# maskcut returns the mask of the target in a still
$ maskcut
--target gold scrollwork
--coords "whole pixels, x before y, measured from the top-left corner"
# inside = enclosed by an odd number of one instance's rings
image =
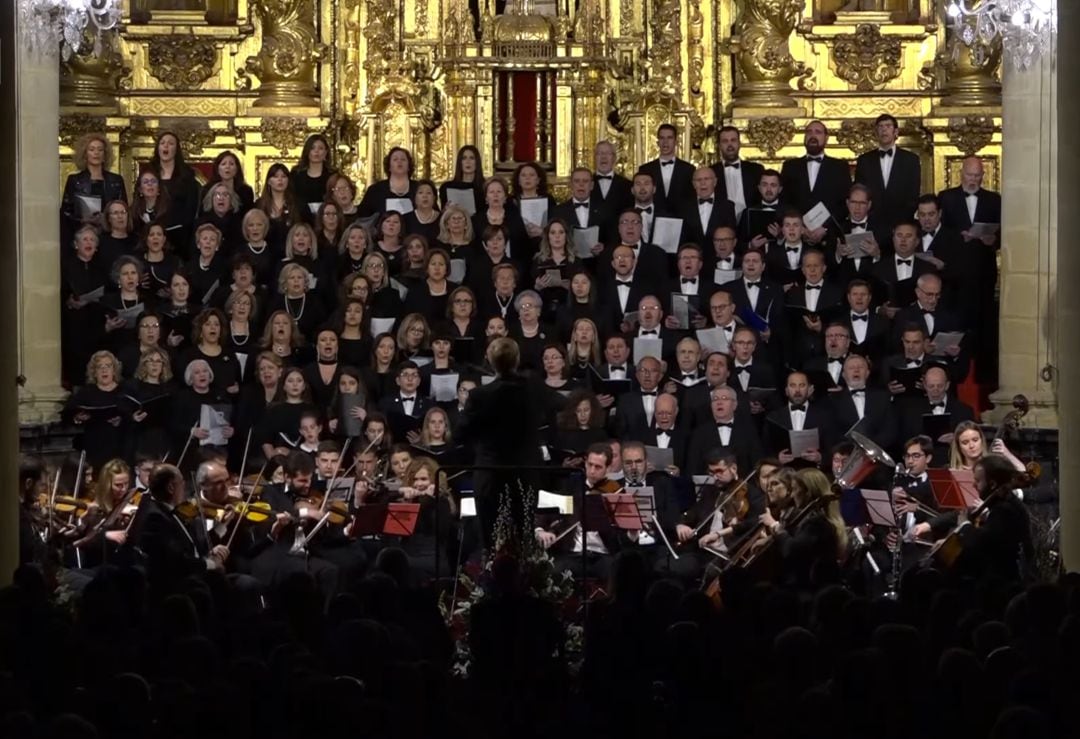
[[[681,19],[681,8],[679,0],[659,0],[655,13],[652,17],[652,29],[654,44],[650,52],[650,85],[655,89],[676,96],[680,94],[682,69],[681,60],[682,36],[680,27]]]
[[[994,121],[989,116],[966,116],[962,118],[949,118],[948,137],[949,141],[966,156],[972,156],[991,143],[995,129]]]
[[[688,53],[689,65],[688,74],[689,90],[692,97],[697,98],[702,98],[703,73],[705,62],[704,50],[702,44],[704,33],[704,17],[701,11],[700,0],[688,0]]]
[[[262,27],[262,44],[258,54],[247,58],[243,72],[259,79],[261,83],[260,94],[254,105],[261,107],[310,106],[316,104],[314,82],[316,62],[322,59],[324,50],[315,32],[313,0],[251,0],[251,7],[260,19]]]
[[[832,55],[837,75],[860,91],[868,92],[876,89],[899,76],[901,71],[902,45],[898,38],[882,35],[878,27],[867,22],[857,26],[853,34],[837,36],[832,49]]]
[[[61,145],[70,147],[82,136],[88,133],[95,133],[104,132],[106,127],[106,118],[103,116],[89,115],[84,112],[61,116],[59,120],[59,137]]]
[[[278,149],[282,156],[286,156],[291,148],[296,148],[304,142],[307,134],[306,123],[303,118],[282,116],[267,116],[262,119],[259,128],[263,142]]]
[[[795,134],[794,122],[790,119],[768,116],[767,117],[751,120],[747,126],[747,138],[752,145],[765,152],[769,158],[775,157],[777,151],[792,141]]]
[[[213,76],[217,59],[217,54],[213,42],[190,36],[154,36],[148,42],[149,73],[159,80],[166,88],[174,90],[187,89],[196,89]]]
[[[171,128],[179,139],[183,151],[190,156],[198,156],[210,145],[214,142],[215,136],[207,121],[188,120],[172,123]]]
[[[736,84],[735,101],[737,105],[761,107],[792,107],[795,103],[790,96],[792,79],[809,75],[810,71],[803,63],[795,60],[790,51],[789,40],[798,23],[804,4],[803,0],[740,0],[733,35],[723,46],[724,50],[735,55],[741,77]]]
[[[858,120],[844,120],[837,134],[837,142],[858,155],[877,148],[878,144],[875,122],[869,119],[860,119]]]

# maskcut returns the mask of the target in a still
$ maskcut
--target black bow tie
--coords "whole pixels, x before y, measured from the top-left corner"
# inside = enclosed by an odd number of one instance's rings
[[[599,175],[599,174],[595,176],[596,181],[597,180],[612,180],[614,176],[609,174],[605,175]]]
[[[635,207],[634,210],[639,214],[646,213],[650,214],[654,211],[652,206],[647,207]]]
[[[854,321],[861,321],[868,322],[868,315],[851,314],[851,319],[854,323]]]
[[[698,278],[687,278],[683,277],[685,278],[681,278],[681,284],[696,284],[698,280],[696,279]]]
[[[737,162],[725,163],[724,164],[725,169],[728,168],[740,169],[740,162],[736,161]]]
[[[810,285],[808,284],[804,286],[806,290],[818,290],[820,291],[822,286],[820,285]]]
[[[879,150],[879,158],[893,157],[893,149],[888,149],[886,150]]]
[[[800,405],[790,405],[790,412],[806,412],[806,407],[805,403]]]
[[[669,430],[657,429],[656,433],[657,437],[664,436],[669,436],[670,434]]]
[[[688,372],[683,372],[682,374],[682,378],[685,379],[694,379],[698,378],[696,373]]]
[[[647,335],[658,335],[658,331],[656,330],[643,330],[645,329],[641,330],[640,335],[644,336]]]
[[[621,280],[617,279],[616,281],[618,286],[625,286],[629,287],[633,284],[631,280]]]
[[[931,409],[937,408],[941,408],[944,409],[945,407],[945,403],[943,400],[942,402],[932,403],[930,405]]]
[[[929,315],[933,316],[934,312],[933,310],[922,308],[924,309],[920,309],[922,314],[925,315]]]
[[[401,398],[402,402],[406,402],[415,401],[416,397],[415,395],[411,396],[401,396]]]
[[[666,161],[662,161],[660,162],[660,166],[664,167],[673,165],[674,164],[674,160],[670,160]]]
[[[817,156],[807,155],[806,160],[809,162],[814,162],[821,163],[823,160],[823,156]]]
[[[838,364],[842,364],[844,360],[841,358],[829,358],[828,360],[828,364],[832,364],[834,363]]]
[[[746,284],[747,287],[759,287],[760,285],[760,281],[748,281]]]
[[[852,228],[866,228],[868,223],[868,219],[864,219],[864,220],[856,222],[857,221],[849,221]]]
[[[917,367],[921,365],[921,360],[915,359],[908,359],[907,362],[908,367]]]
[[[578,208],[584,208],[588,209],[589,207],[589,203],[590,202],[587,201],[583,202],[575,202],[575,207]]]
[[[900,265],[912,266],[914,260],[910,258],[908,259],[897,258],[895,263],[899,266]]]
[[[801,246],[792,247],[788,246],[789,247],[785,247],[785,251],[789,253],[796,253],[800,251],[801,247]]]
[[[648,391],[642,390],[641,393],[642,396],[649,396],[656,397],[657,395],[657,391]]]
[[[611,365],[609,368],[609,372],[620,371],[626,373],[626,365]]]
[[[716,425],[718,429],[723,428],[733,429],[733,422],[717,422]]]
[[[752,365],[748,365],[741,367],[737,368],[736,373],[739,374],[747,374],[747,375],[751,374]]]
[[[859,394],[865,395],[865,389],[851,389],[850,392],[852,396]]]
[[[698,203],[699,205],[706,204],[713,204],[714,200],[715,199],[711,197],[709,198],[700,198],[698,199]]]
[[[724,331],[727,333],[732,333],[734,329],[734,326],[729,324],[729,325],[723,327]]]

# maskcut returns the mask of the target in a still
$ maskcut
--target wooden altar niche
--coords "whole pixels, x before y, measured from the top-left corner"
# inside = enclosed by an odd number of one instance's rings
[[[490,76],[494,102],[494,150],[492,158],[496,171],[513,171],[521,162],[538,161],[546,170],[554,171],[556,166],[556,150],[554,143],[558,131],[556,113],[556,89],[559,68],[552,64],[555,57],[554,28],[550,19],[544,16],[513,13],[499,16],[495,21]]]

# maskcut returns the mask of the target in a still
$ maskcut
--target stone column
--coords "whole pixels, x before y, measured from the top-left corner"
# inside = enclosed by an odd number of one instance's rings
[[[1080,389],[1076,382],[1076,374],[1080,367],[1080,291],[1075,288],[1077,278],[1080,274],[1080,257],[1072,243],[1066,243],[1058,255],[1058,267],[1065,276],[1064,284],[1071,286],[1057,296],[1056,340],[1059,369],[1058,396],[1061,419],[1059,442],[1060,476],[1061,552],[1067,571],[1080,571],[1080,442]],[[1080,80],[1080,49],[1071,42],[1080,42],[1080,4],[1060,1],[1057,5],[1059,37],[1057,41],[1057,95],[1058,105],[1055,131],[1066,131],[1066,145],[1056,150],[1057,173],[1061,182],[1075,182],[1080,175],[1080,151],[1069,134],[1074,128],[1080,108],[1076,93]],[[1080,215],[1067,187],[1057,192],[1061,225],[1065,233],[1075,233],[1080,226]]]
[[[1057,128],[1055,122],[1058,111],[1051,92],[1057,80],[1058,73],[1049,59],[1042,59],[1025,72],[1017,72],[1009,62],[1005,63],[1003,93],[1002,218],[999,391],[990,397],[996,407],[987,417],[996,422],[1010,407],[1014,394],[1026,395],[1032,406],[1024,425],[1048,428],[1058,427],[1056,376],[1045,380],[1043,373],[1049,364],[1056,364],[1058,326],[1068,326],[1055,311],[1057,263],[1057,165],[1055,159]]]
[[[0,419],[5,420],[0,425],[0,587],[9,584],[18,560],[18,509],[17,478],[19,447],[18,427],[15,421],[18,405],[16,378],[18,371],[17,356],[10,345],[0,352]],[[16,165],[17,138],[14,124],[16,104],[15,75],[0,73],[0,168],[11,173]],[[0,250],[0,274],[15,275],[18,251],[10,247],[17,242],[16,217],[10,208],[0,208],[0,242],[9,246]],[[0,70],[15,69],[14,51],[16,44],[14,3],[5,3],[0,6]],[[0,334],[9,340],[17,334],[17,295],[14,290],[0,290]],[[14,177],[0,178],[0,202],[14,203],[18,180]]]
[[[20,391],[18,417],[22,423],[43,423],[57,420],[60,404],[68,394],[61,388],[60,323],[60,258],[59,229],[60,185],[58,181],[59,68],[57,59],[37,59],[26,53],[21,45],[16,45],[16,89],[10,94],[17,97],[16,125],[18,149],[14,179],[17,183],[17,222],[18,264],[5,274],[17,274],[19,287],[18,326],[18,350],[19,372],[26,380]]]

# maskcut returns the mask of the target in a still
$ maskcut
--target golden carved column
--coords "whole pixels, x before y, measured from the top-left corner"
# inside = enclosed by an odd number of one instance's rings
[[[982,41],[974,32],[974,21],[969,18],[967,22],[972,30],[974,41],[969,47],[949,29],[946,33],[946,42],[937,56],[936,63],[946,76],[941,87],[942,97],[941,104],[945,106],[1001,106],[1002,86],[996,75],[1002,61],[1002,43],[999,35],[988,43]],[[985,0],[976,0],[972,7],[981,5]]]
[[[805,73],[805,66],[790,54],[789,39],[799,20],[804,4],[803,0],[736,0],[737,13],[732,36],[727,46],[729,51],[735,55],[738,71],[733,103],[736,108],[789,108],[797,106],[791,95],[791,81]]]
[[[19,373],[27,379],[19,394],[19,420],[24,423],[43,423],[57,420],[60,404],[68,395],[61,387],[60,322],[60,249],[71,246],[59,244],[59,219],[60,199],[57,162],[60,78],[58,60],[32,56],[19,44],[16,51],[18,152],[12,179],[18,183],[16,203],[18,261],[16,274],[19,293],[18,359]]]
[[[990,397],[996,407],[990,416],[996,419],[1009,408],[1013,394],[1022,393],[1030,399],[1033,409],[1026,422],[1032,426],[1053,428],[1059,426],[1055,378],[1043,376],[1048,366],[1057,364],[1057,338],[1064,331],[1074,331],[1057,310],[1058,213],[1056,195],[1060,179],[1052,157],[1057,133],[1052,124],[1059,112],[1049,92],[1055,86],[1057,74],[1051,61],[1043,59],[1022,73],[1007,65],[1004,71],[1003,97],[1002,210],[1002,237],[1000,291],[999,391]]]
[[[255,103],[255,107],[305,107],[318,105],[315,83],[316,62],[322,58],[322,48],[315,29],[314,0],[251,0],[251,6],[260,21],[262,35],[261,48],[258,54],[247,59],[244,71],[260,80],[259,96]]]

